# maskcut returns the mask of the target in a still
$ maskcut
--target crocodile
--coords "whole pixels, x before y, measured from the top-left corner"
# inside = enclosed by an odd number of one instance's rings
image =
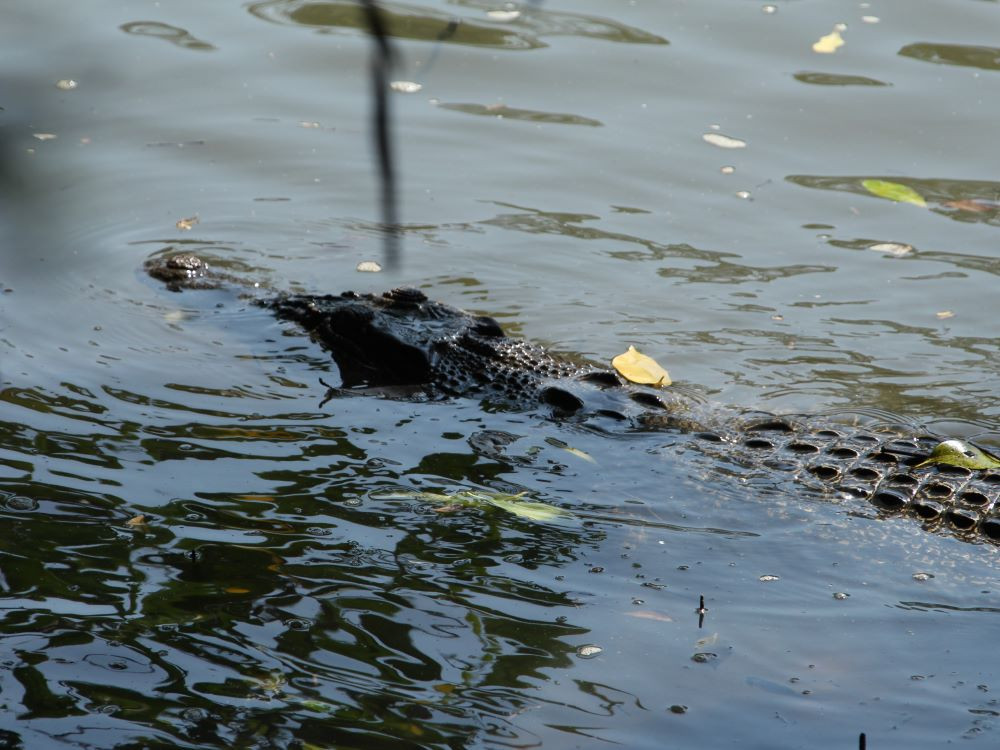
[[[849,425],[824,417],[746,412],[708,403],[685,390],[634,385],[606,366],[551,353],[544,348],[506,335],[496,320],[431,300],[415,288],[397,288],[380,295],[350,292],[334,295],[280,293],[253,297],[252,302],[301,327],[332,355],[340,371],[343,390],[415,394],[431,399],[469,397],[496,401],[518,409],[546,409],[556,419],[607,420],[629,429],[685,432],[694,436],[703,453],[745,466],[793,473],[801,483],[867,500],[884,514],[910,514],[932,529],[944,529],[967,540],[1000,543],[1000,469],[972,469],[949,464],[926,464],[927,457],[947,438],[902,427]],[[173,290],[224,286],[240,279],[213,271],[203,260],[189,253],[155,257],[146,262],[146,271]]]

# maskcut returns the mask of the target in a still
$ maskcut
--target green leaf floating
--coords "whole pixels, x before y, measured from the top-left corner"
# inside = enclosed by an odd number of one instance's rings
[[[948,440],[938,444],[932,451],[930,456],[913,468],[920,468],[937,464],[953,466],[977,470],[995,468],[1000,468],[1000,459],[972,445],[959,440]]]
[[[926,202],[920,194],[908,186],[894,182],[872,179],[864,179],[861,184],[864,188],[876,196],[897,202],[909,203],[922,207],[926,207]]]
[[[573,514],[560,508],[543,503],[520,499],[527,493],[498,493],[475,490],[466,490],[454,493],[442,493],[411,491],[383,491],[371,495],[378,499],[414,499],[447,505],[462,505],[476,507],[492,506],[526,519],[534,521],[549,522],[572,518]]]

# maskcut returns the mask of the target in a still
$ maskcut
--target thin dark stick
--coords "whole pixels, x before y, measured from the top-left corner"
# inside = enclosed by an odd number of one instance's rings
[[[380,176],[382,221],[385,232],[384,251],[384,265],[388,268],[395,268],[399,261],[399,234],[395,164],[392,139],[389,94],[389,75],[395,61],[395,54],[381,13],[375,0],[359,0],[365,13],[369,31],[374,41],[375,49],[371,64],[375,145]]]

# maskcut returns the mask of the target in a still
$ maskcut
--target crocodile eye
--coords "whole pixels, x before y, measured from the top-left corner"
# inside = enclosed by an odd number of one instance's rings
[[[424,302],[428,299],[424,293],[418,289],[410,287],[397,287],[387,292],[383,293],[383,297],[392,301],[407,304],[418,304]]]

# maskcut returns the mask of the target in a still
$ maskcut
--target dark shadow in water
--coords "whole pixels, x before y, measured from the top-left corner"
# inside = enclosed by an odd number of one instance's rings
[[[898,55],[931,63],[961,66],[993,71],[1000,70],[1000,48],[981,46],[922,42],[906,45],[899,50]]]
[[[882,81],[862,76],[802,71],[792,76],[798,81],[809,84],[829,86],[870,86],[883,87],[893,85]]]
[[[539,123],[556,124],[581,125],[593,127],[600,127],[604,124],[597,120],[578,115],[534,110],[520,109],[501,104],[484,105],[473,103],[438,103],[439,108],[475,115]]]

